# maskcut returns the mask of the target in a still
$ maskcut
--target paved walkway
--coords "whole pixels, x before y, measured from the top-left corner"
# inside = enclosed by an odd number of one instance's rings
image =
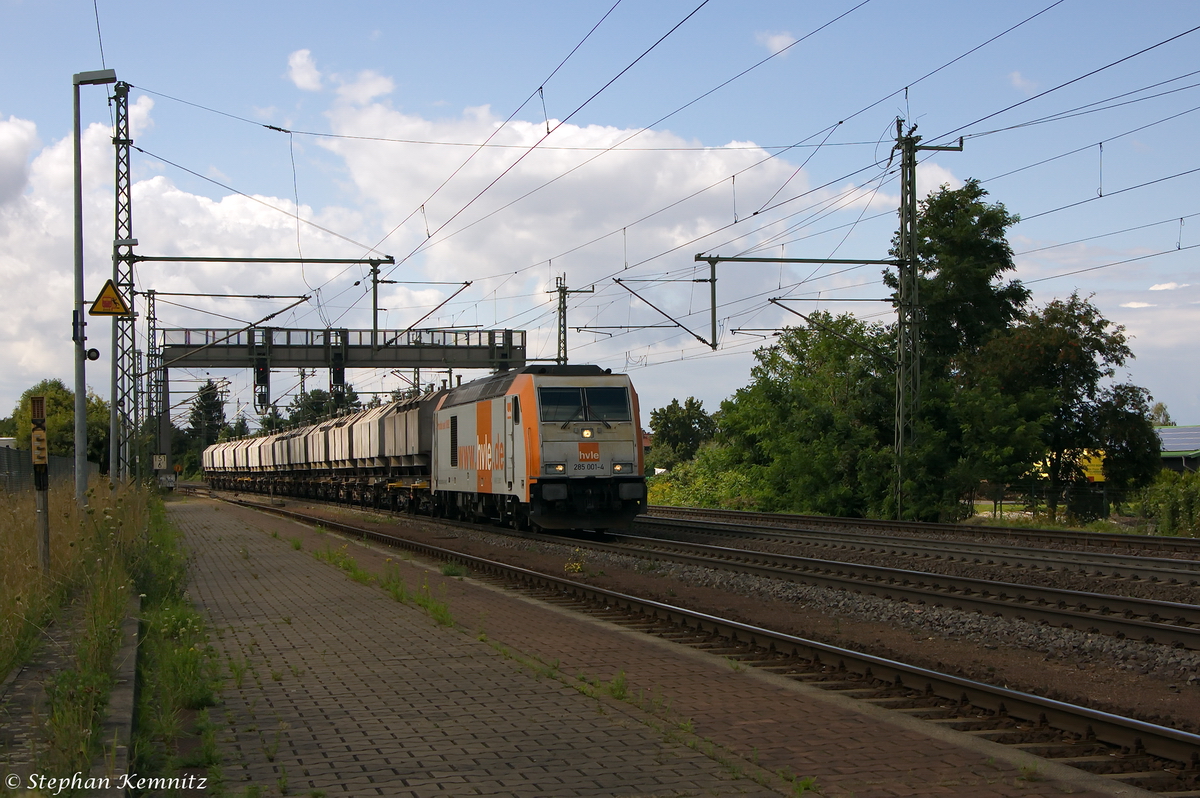
[[[1149,795],[1139,791],[1101,785],[1055,766],[1020,769],[1018,755],[982,741],[972,741],[753,669],[735,669],[724,660],[529,601],[467,579],[449,579],[404,560],[288,521],[198,498],[167,505],[196,555],[191,593],[217,630],[217,645],[234,672],[224,693],[226,783],[234,796],[246,781],[267,788],[267,794],[427,796],[759,796],[795,793],[795,788],[772,774],[811,778],[826,796],[972,796]],[[368,572],[397,574],[412,592],[427,582],[434,597],[446,601],[458,628],[439,626],[421,609],[397,602],[377,585],[361,584],[311,554],[320,549],[346,553]],[[588,696],[573,687],[580,675],[603,684],[625,681],[631,701],[615,701],[603,688]]]
[[[246,513],[205,500],[169,503],[170,518],[184,531],[195,558],[191,593],[213,624],[219,649],[242,681],[231,675],[214,718],[225,718],[220,735],[226,754],[225,778],[229,794],[241,795],[247,782],[265,788],[265,794],[383,796],[777,796],[747,778],[736,779],[716,761],[678,742],[669,742],[615,700],[599,701],[502,656],[494,647],[465,632],[437,625],[423,610],[398,602],[378,587],[360,584],[305,551],[293,550],[289,537],[274,538],[243,523]],[[404,564],[410,590],[422,585]],[[329,537],[336,550],[343,542]]]

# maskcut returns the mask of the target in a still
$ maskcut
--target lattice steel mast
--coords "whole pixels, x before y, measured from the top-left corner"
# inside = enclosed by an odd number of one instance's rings
[[[116,152],[115,187],[115,227],[113,247],[113,282],[119,292],[129,303],[130,315],[113,318],[113,352],[110,399],[110,478],[127,480],[133,472],[136,455],[134,443],[139,423],[137,403],[139,372],[136,362],[136,314],[134,310],[134,263],[133,248],[137,243],[133,236],[130,158],[132,142],[129,130],[128,100],[129,84],[117,81],[114,88],[115,127],[113,141]]]
[[[956,146],[922,146],[914,125],[904,134],[904,119],[897,118],[896,123],[897,142],[895,146],[901,153],[901,197],[899,211],[899,234],[897,311],[895,433],[895,493],[897,518],[904,518],[904,468],[906,452],[914,437],[914,421],[919,410],[921,377],[920,350],[921,324],[923,312],[920,304],[916,230],[918,211],[916,180],[917,151],[962,151],[962,138]]]

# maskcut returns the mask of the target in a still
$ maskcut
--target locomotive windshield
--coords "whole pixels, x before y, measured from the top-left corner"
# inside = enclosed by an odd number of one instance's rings
[[[631,418],[627,388],[623,387],[589,387],[584,389],[588,408],[588,420],[609,421],[630,421]]]
[[[627,387],[542,387],[538,389],[541,421],[567,423],[573,421],[632,421]]]

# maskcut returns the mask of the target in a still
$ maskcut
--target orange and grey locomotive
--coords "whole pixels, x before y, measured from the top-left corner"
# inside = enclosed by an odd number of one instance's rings
[[[368,506],[465,519],[489,519],[521,528],[532,525],[547,529],[624,527],[647,506],[637,396],[628,377],[591,366],[533,366],[499,373],[472,382],[274,434],[218,443],[206,449],[202,458],[207,480],[215,488],[335,500]]]

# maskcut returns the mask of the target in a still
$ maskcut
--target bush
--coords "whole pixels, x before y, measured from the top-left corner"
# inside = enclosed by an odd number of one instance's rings
[[[1142,514],[1156,522],[1157,533],[1161,535],[1179,535],[1196,536],[1200,531],[1200,474],[1194,472],[1180,473],[1164,469],[1150,486],[1144,489],[1141,494]]]
[[[749,473],[753,467],[733,462],[731,448],[714,444],[705,444],[698,452],[695,459],[677,464],[670,472],[648,478],[648,496],[650,504],[748,510],[761,509],[761,500],[755,491],[756,481]]]

